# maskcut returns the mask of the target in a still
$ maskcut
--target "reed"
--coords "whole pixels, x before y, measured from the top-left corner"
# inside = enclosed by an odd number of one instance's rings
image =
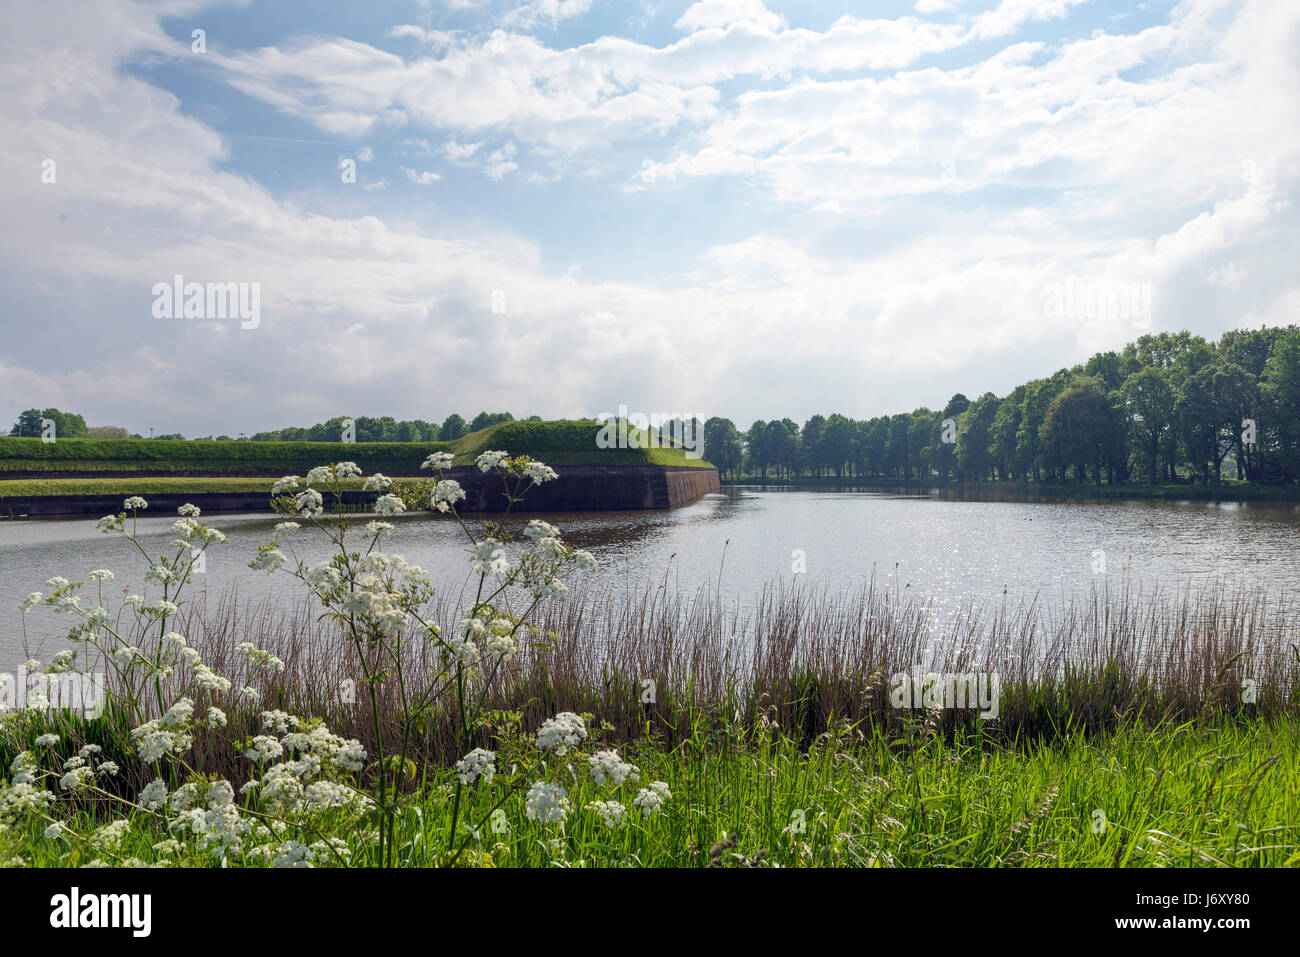
[[[649,738],[668,748],[719,728],[774,726],[805,747],[830,730],[850,726],[864,736],[903,737],[919,722],[951,741],[958,732],[1004,746],[1030,746],[1110,733],[1125,725],[1218,721],[1241,723],[1300,713],[1300,655],[1294,637],[1297,610],[1292,600],[1254,589],[1213,584],[1176,591],[1146,590],[1130,583],[1100,588],[1049,607],[1035,601],[962,610],[938,633],[931,602],[868,581],[855,591],[835,592],[772,583],[749,607],[723,600],[711,582],[690,595],[667,587],[580,592],[546,610],[518,656],[494,679],[485,702],[489,712],[518,713],[525,730],[562,711],[591,714],[607,726],[605,739],[616,745]],[[256,712],[268,707],[325,719],[331,728],[372,746],[376,724],[388,743],[398,735],[399,717],[391,686],[381,688],[377,724],[355,668],[355,653],[306,601],[245,601],[229,592],[189,606],[181,626],[205,661],[223,673],[238,674],[243,666],[234,646],[247,640],[285,660],[285,672],[260,686],[264,701],[254,712],[224,701],[236,733],[200,743],[208,770],[238,779],[248,771],[229,743],[255,731]],[[916,671],[997,674],[1000,684],[997,719],[984,721],[973,707],[925,711],[893,707],[892,676]],[[417,752],[425,763],[445,766],[461,756],[460,723],[451,701],[442,701],[423,726]],[[429,608],[433,619],[451,628],[466,597],[445,589]],[[411,641],[411,674],[433,665],[432,648]],[[485,746],[491,734],[485,726],[475,732]]]

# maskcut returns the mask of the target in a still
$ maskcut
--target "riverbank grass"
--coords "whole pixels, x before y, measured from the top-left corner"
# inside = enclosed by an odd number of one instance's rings
[[[448,834],[455,798],[456,771],[426,769],[396,827],[397,863],[402,866],[539,867],[568,866],[692,867],[907,866],[1223,867],[1292,866],[1300,863],[1300,757],[1295,746],[1300,725],[1290,719],[1253,725],[1169,726],[1153,730],[1129,727],[1100,740],[1075,736],[1027,750],[982,745],[977,736],[947,743],[921,728],[907,740],[861,739],[848,725],[805,750],[775,727],[699,735],[668,751],[648,738],[624,748],[624,758],[638,768],[640,782],[600,787],[580,772],[567,782],[564,820],[530,820],[522,793],[501,800],[511,786],[510,763],[528,761],[526,741],[506,733],[497,740],[497,786],[462,788],[461,831],[453,847]],[[187,843],[177,855],[166,826],[154,815],[134,814],[113,844],[81,845],[47,835],[51,822],[38,821],[0,833],[0,862],[42,867],[136,864],[182,866],[272,866],[276,860],[231,849],[216,856]],[[374,839],[358,828],[322,819],[315,829],[280,835],[303,864],[356,867],[374,864]],[[84,834],[116,816],[99,803],[72,809],[71,830]],[[671,797],[650,814],[632,802],[639,784],[653,780],[665,783]],[[599,748],[595,732],[585,747],[568,755],[577,767]],[[627,808],[619,825],[605,823],[611,801]]]

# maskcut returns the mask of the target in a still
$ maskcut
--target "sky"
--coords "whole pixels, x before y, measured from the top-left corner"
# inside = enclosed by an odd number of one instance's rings
[[[727,416],[738,422],[836,412],[863,418],[1009,389],[1152,332],[1186,329],[1213,339],[1228,329],[1300,322],[1296,203],[1300,162],[1300,6],[1294,2],[1035,0],[617,2],[613,0],[376,0],[365,3],[7,0],[0,9],[0,245],[0,420],[50,406],[143,433],[238,434],[364,414],[435,420],[487,410],[559,418],[628,410]],[[187,283],[236,283],[257,294],[257,322],[184,315],[158,302],[178,274]]]

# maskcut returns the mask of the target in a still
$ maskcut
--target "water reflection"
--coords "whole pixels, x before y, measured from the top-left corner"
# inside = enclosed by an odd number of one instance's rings
[[[768,581],[794,582],[793,555],[802,552],[807,570],[800,584],[846,590],[870,580],[931,599],[939,618],[968,605],[987,607],[1036,597],[1047,605],[1115,578],[1160,588],[1210,581],[1289,592],[1300,586],[1300,504],[1143,501],[1083,502],[977,501],[910,492],[731,488],[674,512],[565,513],[536,515],[561,527],[568,542],[596,553],[601,565],[596,585],[633,591],[660,585],[688,594],[710,581],[728,598],[750,603]],[[56,574],[78,579],[94,568],[113,568],[118,595],[144,587],[140,556],[121,537],[100,535],[91,520],[0,522],[0,667],[22,661],[22,598]],[[234,585],[248,599],[299,591],[291,579],[250,571],[247,561],[272,532],[276,516],[219,514],[211,519],[230,541],[211,551],[199,588],[217,594]],[[416,515],[399,518],[388,548],[425,567],[444,591],[457,592],[469,582],[463,532],[445,516]],[[45,654],[60,646],[70,621],[42,608],[28,614],[27,635],[35,643],[46,641]],[[153,515],[139,521],[145,546],[154,552],[168,547],[174,516]],[[294,543],[309,564],[329,555],[323,537],[302,532]]]

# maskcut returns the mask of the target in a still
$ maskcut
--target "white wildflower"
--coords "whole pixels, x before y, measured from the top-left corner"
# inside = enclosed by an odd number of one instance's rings
[[[545,823],[563,823],[570,808],[566,789],[559,784],[544,782],[537,782],[530,786],[525,799],[527,817],[531,820],[538,820]]]
[[[639,779],[638,769],[635,765],[624,762],[614,750],[598,751],[588,759],[592,780],[598,785],[609,784],[616,787],[621,785],[626,781],[635,781]]]
[[[536,743],[538,748],[542,750],[554,749],[557,755],[562,756],[567,753],[569,748],[579,746],[588,736],[582,717],[570,712],[559,712],[554,719],[547,719],[539,730]]]
[[[660,812],[665,801],[672,797],[667,783],[660,781],[651,782],[650,787],[641,789],[634,800],[634,805],[642,809],[643,816],[649,817]]]
[[[472,785],[481,777],[484,785],[490,785],[495,774],[495,752],[480,748],[475,748],[456,763],[455,769],[458,773],[461,782],[466,785]]]

